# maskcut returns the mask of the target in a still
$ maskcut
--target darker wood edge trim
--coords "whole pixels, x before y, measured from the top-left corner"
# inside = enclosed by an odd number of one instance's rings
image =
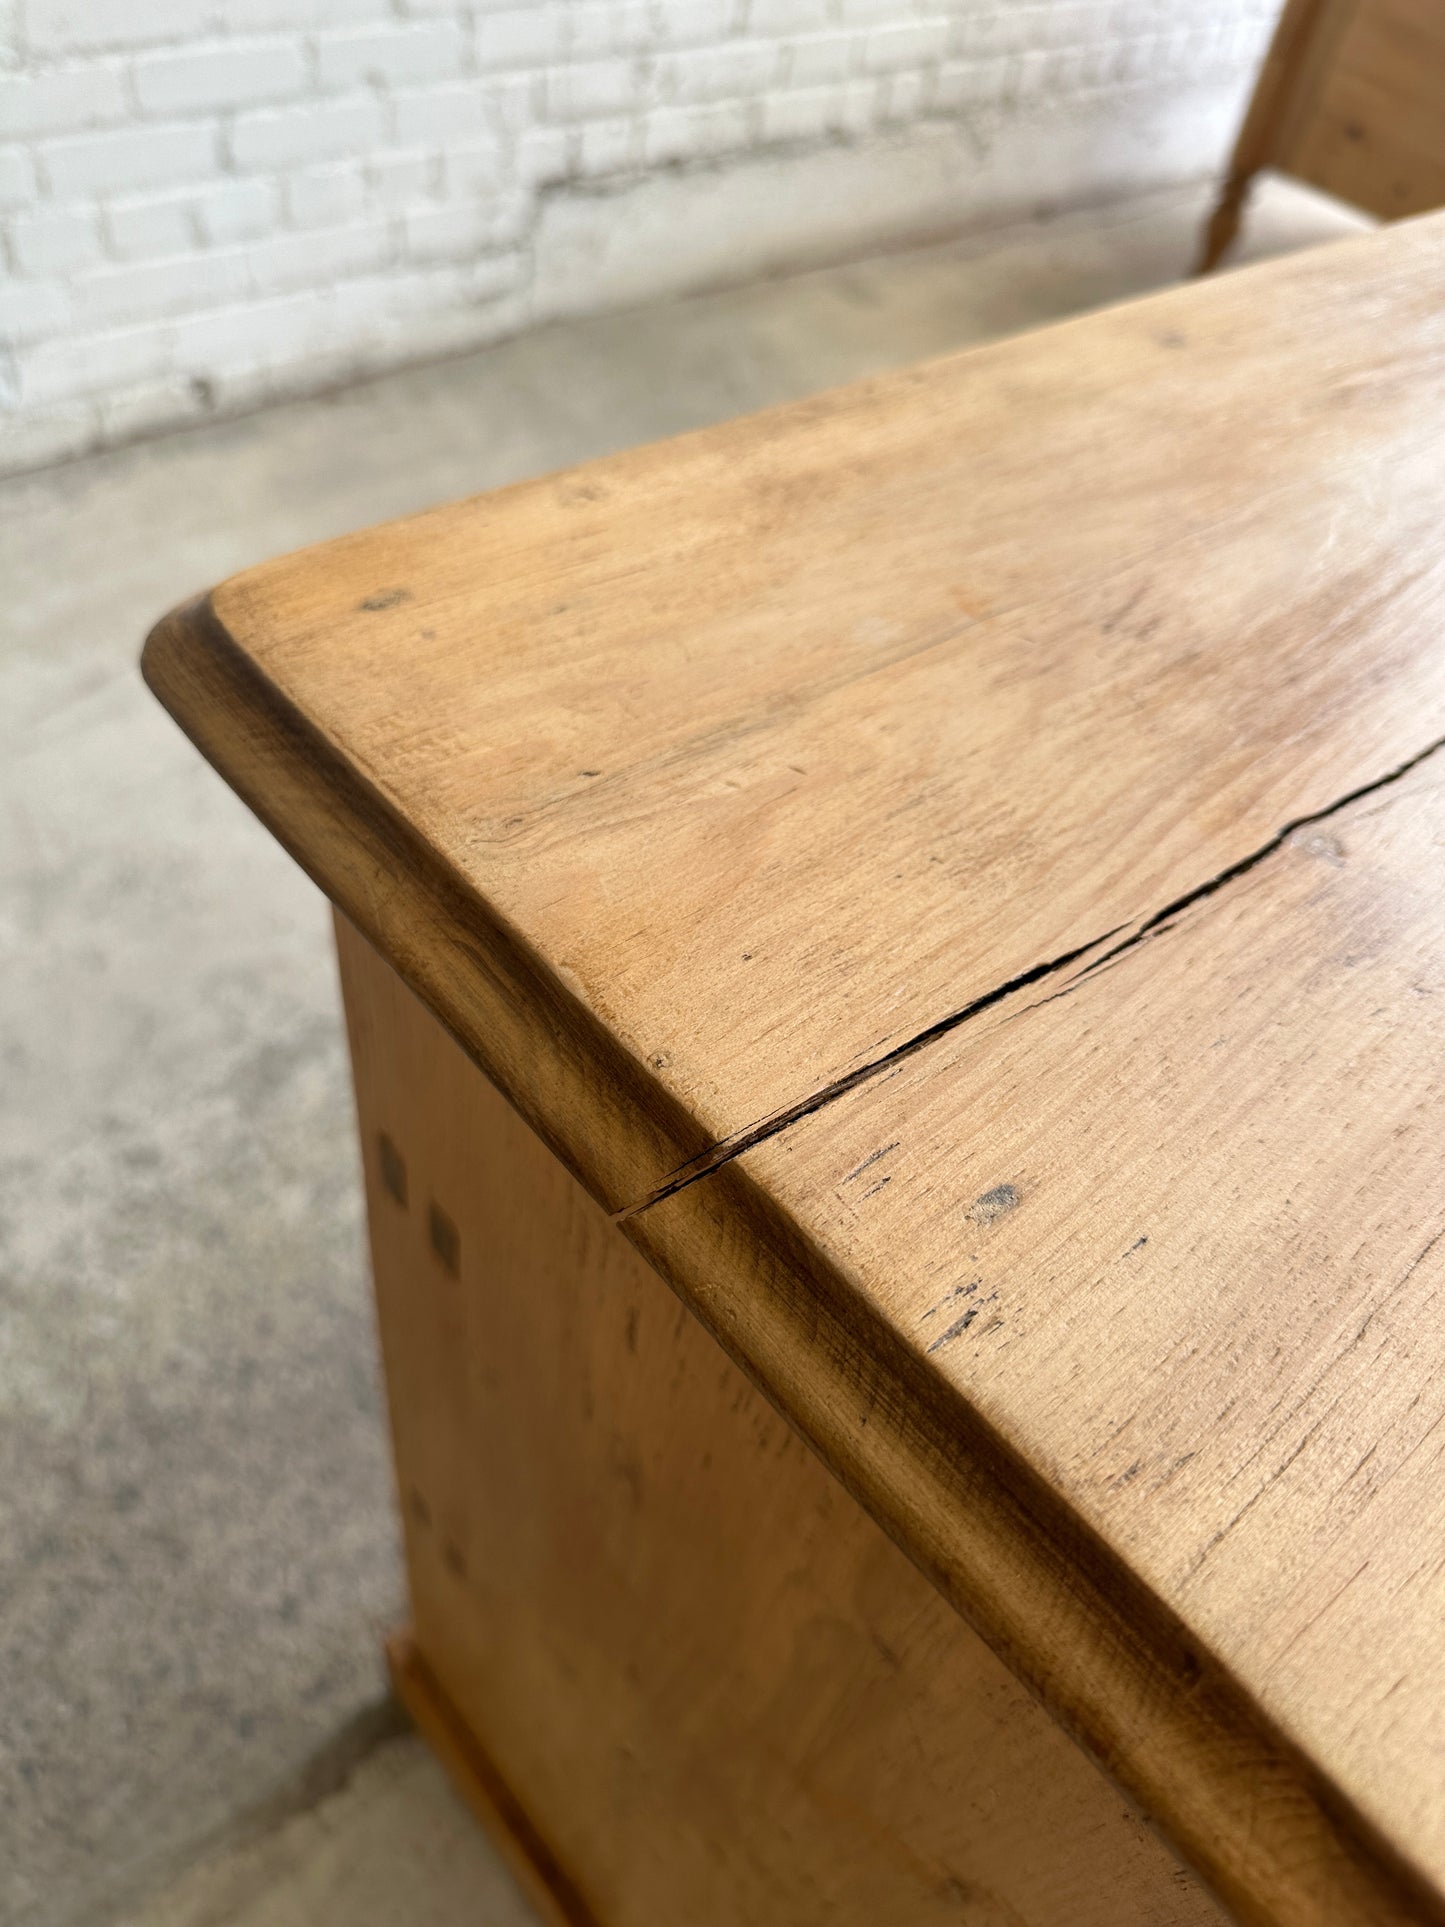
[[[398,1699],[495,1845],[530,1901],[552,1927],[600,1927],[599,1919],[531,1820],[476,1735],[455,1708],[407,1628],[389,1636],[385,1648],[389,1671]]]
[[[960,1394],[926,1364],[739,1164],[729,1164],[620,1227],[861,1505],[1242,1922],[1268,1927],[1445,1927],[1445,1900],[1267,1715],[1244,1686]]]
[[[333,903],[391,964],[477,1065],[604,1209],[618,1211],[668,1171],[709,1149],[711,1136],[526,944],[437,854],[350,761],[298,710],[229,633],[206,596],[169,612],[151,631],[141,655],[142,674],[153,693],[205,756]]]

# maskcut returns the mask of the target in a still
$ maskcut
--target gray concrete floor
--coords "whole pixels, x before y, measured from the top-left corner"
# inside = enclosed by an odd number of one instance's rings
[[[331,1797],[257,1829],[192,1865],[170,1888],[127,1916],[120,1927],[541,1927],[504,1865],[420,1739],[407,1734],[372,1750]]]
[[[1205,205],[1201,193],[1179,193],[630,315],[579,323],[320,399],[9,482],[0,495],[0,1585],[0,1922],[48,1927],[128,1916],[156,1927],[404,1919],[511,1927],[509,1891],[411,1738],[379,1746],[331,1800],[307,1801],[263,1849],[237,1818],[306,1785],[306,1762],[362,1752],[385,1718],[378,1640],[402,1602],[362,1244],[352,1123],[324,904],[142,690],[135,664],[143,631],[168,605],[248,562],[363,524],[1161,285],[1182,274]],[[1258,255],[1328,239],[1358,224],[1339,210],[1277,184],[1255,206],[1248,252]],[[395,1876],[349,1886],[337,1844]]]

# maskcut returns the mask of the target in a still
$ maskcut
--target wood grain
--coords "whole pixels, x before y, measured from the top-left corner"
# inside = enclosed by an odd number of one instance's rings
[[[1445,1118],[1445,758],[1440,755],[1320,823],[1113,960],[1006,1003],[647,1213],[673,1225],[639,1232],[674,1271],[715,1274],[751,1191],[833,1286],[839,1317],[873,1360],[895,1347],[896,1369],[851,1402],[856,1454],[879,1459],[878,1429],[927,1411],[978,1441],[967,1448],[1030,1509],[1061,1509],[1068,1572],[1131,1620],[1141,1684],[1115,1691],[1080,1662],[1108,1633],[1058,1621],[1057,1585],[1003,1592],[993,1547],[929,1535],[946,1586],[1103,1753],[1247,1918],[1328,1922],[1445,1918],[1445,1475],[1445,1165],[1438,1150]],[[1156,1696],[1171,1688],[1188,1717],[1214,1709],[1214,1736],[1165,1733]],[[881,1499],[894,1518],[921,1503],[916,1445],[906,1495]],[[972,1499],[978,1471],[954,1466],[956,1509]]]
[[[1440,421],[1445,408],[1445,229],[1433,221],[1190,288],[341,541],[246,573],[156,633],[146,663],[160,696],[605,1204],[626,1207],[696,1155],[802,1103],[1012,979],[1121,928],[1248,854],[1285,823],[1392,767],[1445,727],[1445,655],[1430,645],[1445,609]]]
[[[417,1630],[394,1654],[403,1692],[457,1777],[558,1921],[622,1927],[880,1927],[1216,1927],[1227,1918],[993,1655],[844,1492],[371,949],[342,922],[337,930],[356,1074],[377,1289]]]

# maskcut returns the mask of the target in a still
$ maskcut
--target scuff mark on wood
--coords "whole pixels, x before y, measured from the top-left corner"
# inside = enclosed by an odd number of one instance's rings
[[[967,1210],[966,1216],[975,1224],[988,1225],[1017,1208],[1021,1198],[1018,1188],[1012,1183],[1004,1182],[982,1193]]]

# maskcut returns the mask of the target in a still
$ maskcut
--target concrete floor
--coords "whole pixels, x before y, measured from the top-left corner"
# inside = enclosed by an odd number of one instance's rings
[[[413,1739],[389,1739],[377,1645],[402,1606],[358,1206],[356,1157],[324,904],[142,690],[134,662],[145,627],[171,603],[251,561],[366,523],[1164,284],[1182,274],[1205,205],[1199,193],[1179,194],[536,335],[474,356],[6,484],[0,501],[0,1351],[0,1921],[20,1927],[130,1919],[155,1927],[334,1921],[521,1922],[511,1891]],[[1278,184],[1263,192],[1250,225],[1253,255],[1326,240],[1359,224],[1339,210]],[[291,1800],[293,1818],[258,1835],[254,1815]]]
[[[441,1768],[418,1737],[408,1734],[375,1748],[332,1796],[264,1827],[248,1827],[244,1837],[190,1867],[169,1890],[126,1917],[121,1927],[542,1927],[485,1835],[453,1792]]]

